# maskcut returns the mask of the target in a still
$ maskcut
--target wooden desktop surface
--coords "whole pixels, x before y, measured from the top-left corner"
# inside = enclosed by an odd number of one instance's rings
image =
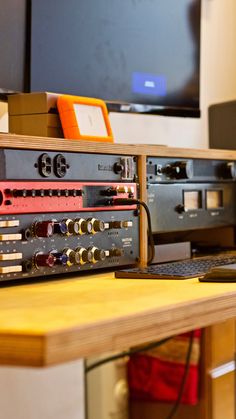
[[[109,351],[123,350],[135,345],[163,338],[196,328],[211,325],[236,316],[236,284],[218,283],[201,283],[196,279],[175,281],[171,280],[150,280],[116,279],[112,273],[94,275],[83,277],[75,277],[0,288],[0,364],[26,366],[44,366],[56,364]]]

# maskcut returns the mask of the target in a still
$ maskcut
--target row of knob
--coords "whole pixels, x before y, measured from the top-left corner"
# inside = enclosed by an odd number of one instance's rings
[[[105,222],[101,220],[94,218],[82,219],[84,218],[73,219],[65,219],[61,221],[55,221],[51,220],[39,221],[33,224],[30,229],[25,230],[24,235],[25,239],[30,239],[32,236],[42,238],[47,238],[53,236],[53,234],[58,234],[67,236],[74,235],[74,236],[88,234],[95,234],[98,232],[102,232],[108,229],[114,229],[127,228],[132,227],[133,224],[132,221],[117,221]]]
[[[54,234],[59,234],[68,236],[72,235],[95,234],[98,232],[103,232],[106,226],[104,221],[93,218],[86,219],[80,218],[74,220],[70,219],[66,219],[59,222],[49,221],[36,222],[33,226],[33,232],[36,237],[50,237]]]
[[[108,257],[121,257],[124,253],[123,249],[114,248],[109,250],[100,249],[94,246],[87,248],[79,247],[74,250],[70,248],[66,248],[61,252],[52,251],[52,252],[46,254],[39,252],[34,256],[33,263],[36,268],[45,267],[51,268],[57,265],[66,266],[70,267],[74,265],[83,265],[87,263],[91,263],[94,264],[100,261],[104,261]]]
[[[48,238],[53,236],[53,234],[58,234],[68,236],[72,235],[95,234],[100,231],[100,233],[104,231],[106,227],[106,223],[104,221],[93,218],[86,219],[80,218],[75,220],[69,219],[65,219],[61,221],[54,221],[50,220],[40,221],[33,224],[31,228],[25,230],[24,235],[24,239],[30,239],[33,235],[33,237],[44,238]]]
[[[6,189],[5,192],[8,196],[16,198],[21,197],[25,198],[30,197],[75,197],[82,196],[84,192],[80,189]]]
[[[194,175],[193,164],[193,160],[187,160],[185,161],[178,161],[165,165],[167,166],[161,167],[162,166],[156,168],[156,175],[160,175],[164,174],[173,179],[192,179]],[[222,178],[229,179],[236,179],[236,162],[232,161],[224,163],[218,168],[220,174]]]
[[[83,195],[84,191],[81,189],[6,189],[5,192],[7,196],[16,198],[21,197],[25,198],[30,197],[78,197]],[[118,186],[114,188],[110,186],[107,190],[100,191],[100,194],[106,196],[116,196],[119,194],[127,193],[132,198],[134,194],[134,188],[131,186],[125,186],[121,185],[123,186]]]

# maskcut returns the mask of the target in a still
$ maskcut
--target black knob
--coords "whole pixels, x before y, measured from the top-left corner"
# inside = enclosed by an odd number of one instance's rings
[[[76,197],[77,195],[77,190],[76,189],[72,189],[70,190],[69,191],[69,196]]]
[[[121,221],[112,221],[110,222],[109,223],[109,228],[112,229],[120,229],[124,226],[122,224],[124,223]]]
[[[58,234],[67,235],[68,233],[68,227],[65,221],[64,220],[60,222],[54,222],[54,233]]]
[[[103,232],[105,229],[105,224],[103,220],[95,220],[94,225],[93,227],[95,232]]]
[[[120,162],[116,162],[113,167],[113,169],[116,174],[120,174],[124,171],[124,167]]]
[[[236,163],[234,162],[227,162],[225,168],[225,176],[230,179],[236,179]]]
[[[45,195],[45,191],[42,189],[39,189],[35,190],[35,196],[40,197],[44,197]]]
[[[124,250],[119,248],[112,248],[114,249],[110,249],[109,254],[110,257],[120,257],[124,255]]]
[[[180,214],[184,212],[185,212],[185,208],[183,204],[179,204],[175,207],[175,211],[179,213]]]
[[[14,198],[21,197],[25,198],[28,197],[35,197],[36,195],[36,190],[34,189],[15,189],[11,190],[7,189],[9,190],[4,191],[11,196],[16,197]]]
[[[101,191],[101,195],[106,196],[117,196],[118,193],[116,189],[112,188],[109,188],[103,191]]]
[[[45,189],[44,192],[44,196],[51,197],[53,196],[53,190],[51,189]]]
[[[19,192],[19,196],[21,196],[25,198],[28,196],[28,190],[24,189],[20,191]]]
[[[26,198],[28,195],[28,190],[26,189],[14,189],[10,191],[12,196],[16,198],[19,197],[21,197]]]
[[[67,189],[62,189],[61,192],[61,196],[63,196],[68,197],[69,195],[69,190]]]
[[[193,164],[192,160],[188,160],[186,161],[177,161],[171,164],[166,166],[163,170],[164,174],[165,173],[172,178],[177,179],[191,179],[193,176]]]

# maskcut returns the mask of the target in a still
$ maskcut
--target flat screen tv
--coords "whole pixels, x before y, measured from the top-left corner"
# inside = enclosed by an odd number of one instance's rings
[[[106,101],[109,110],[128,112],[155,113],[170,115],[199,117],[199,102],[200,36],[200,12],[201,0],[31,0],[31,48],[30,91],[48,91],[100,98]]]
[[[28,55],[29,49],[27,33],[28,28],[28,19],[27,15],[28,11],[27,0],[5,0],[1,2],[0,11],[0,29],[1,33],[0,38],[0,94],[1,98],[7,94],[13,92],[25,92],[28,88]]]

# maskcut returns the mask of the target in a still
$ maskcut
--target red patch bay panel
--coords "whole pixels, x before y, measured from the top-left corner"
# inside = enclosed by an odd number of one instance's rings
[[[12,214],[43,213],[67,211],[92,211],[132,209],[136,209],[136,204],[126,205],[116,205],[114,201],[118,198],[132,198],[137,199],[137,187],[136,183],[88,182],[62,182],[34,181],[30,182],[26,181],[2,181],[0,184],[0,214]]]

